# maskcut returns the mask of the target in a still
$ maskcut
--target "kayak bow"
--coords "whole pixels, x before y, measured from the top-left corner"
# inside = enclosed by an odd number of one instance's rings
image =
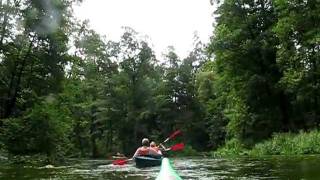
[[[156,179],[157,180],[182,180],[181,178],[172,167],[168,158],[163,158],[162,160],[161,169]]]

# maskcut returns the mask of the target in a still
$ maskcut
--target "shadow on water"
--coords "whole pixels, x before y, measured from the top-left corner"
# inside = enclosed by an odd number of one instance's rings
[[[239,158],[217,159],[187,158],[173,159],[172,162],[173,166],[182,178],[191,180],[196,179],[202,180],[221,179],[320,179],[320,156],[296,156],[292,157],[278,156],[267,156],[265,157],[255,158],[243,157]],[[58,179],[75,179],[80,180],[85,179],[106,180],[104,179],[112,180],[125,179],[134,180],[155,179],[161,167],[156,167],[140,169],[137,168],[132,164],[117,166],[110,165],[111,161],[101,160],[79,160],[75,159],[69,161],[65,166],[53,167],[53,168],[4,165],[0,165],[0,179],[51,179],[49,180]]]

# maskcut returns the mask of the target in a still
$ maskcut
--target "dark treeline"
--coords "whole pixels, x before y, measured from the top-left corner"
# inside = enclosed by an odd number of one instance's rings
[[[0,0],[0,132],[0,148],[12,154],[20,155],[44,154],[51,158],[68,156],[75,157],[100,157],[116,151],[132,154],[140,142],[142,137],[148,137],[159,142],[176,129],[184,131],[182,141],[198,151],[214,150],[229,140],[236,139],[249,146],[268,138],[275,132],[292,132],[317,128],[319,124],[320,78],[319,57],[320,43],[320,4],[318,0],[304,1],[294,0],[290,1],[278,0],[274,1],[260,0],[226,0],[222,2],[213,2],[218,4],[216,25],[210,44],[204,45],[195,35],[194,48],[186,58],[181,59],[175,52],[173,46],[168,48],[163,58],[156,57],[147,39],[140,38],[139,34],[129,27],[124,28],[124,32],[119,42],[110,41],[89,28],[86,22],[79,22],[72,16],[72,5],[79,2],[72,0]]]

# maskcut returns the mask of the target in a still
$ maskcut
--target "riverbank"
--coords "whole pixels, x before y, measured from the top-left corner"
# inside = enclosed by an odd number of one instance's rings
[[[251,148],[246,147],[243,143],[236,139],[232,139],[227,142],[224,146],[215,151],[208,153],[204,152],[200,153],[195,150],[190,146],[186,145],[183,151],[176,152],[172,151],[168,152],[170,157],[194,157],[198,156],[205,157],[223,157],[246,156],[256,156],[279,155],[289,155],[287,156],[295,155],[320,154],[320,130],[314,130],[309,132],[289,133],[282,133],[274,134],[271,139],[258,143]],[[30,164],[45,165],[49,163],[48,159],[45,155],[39,154],[31,156],[8,156],[7,153],[0,155],[0,160],[4,160],[11,163],[16,164]],[[62,163],[58,162],[57,164]]]
[[[247,147],[238,140],[237,139],[233,139],[227,142],[226,145],[211,153],[215,157],[239,156],[244,155],[254,156],[275,155],[292,155],[315,154],[320,154],[320,130],[312,130],[314,131],[306,132],[301,131],[297,134],[293,133],[284,133],[274,134],[271,139],[258,143],[251,148]]]

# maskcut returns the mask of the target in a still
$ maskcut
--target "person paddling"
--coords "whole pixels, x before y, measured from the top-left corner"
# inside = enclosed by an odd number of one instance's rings
[[[116,154],[111,157],[114,159],[122,159],[127,158],[124,154],[117,152]]]
[[[133,159],[138,156],[156,155],[162,155],[160,154],[156,151],[153,149],[149,147],[149,139],[145,138],[143,138],[142,141],[142,146],[137,149],[132,158]]]
[[[153,140],[150,144],[150,149],[152,149],[158,153],[160,155],[162,155],[162,153],[159,147],[159,145],[158,147],[154,141]]]

